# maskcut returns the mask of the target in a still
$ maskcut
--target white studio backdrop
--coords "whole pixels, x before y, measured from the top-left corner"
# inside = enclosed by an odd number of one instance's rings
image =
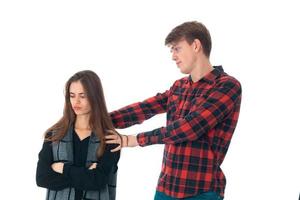
[[[47,1],[35,0],[21,1],[0,1],[0,72],[1,138],[0,142],[1,166],[0,174],[1,192],[1,199],[44,199],[46,190],[35,185],[35,173],[38,153],[42,146],[42,133],[61,117],[63,108],[63,88],[66,80],[78,70],[90,69],[96,72],[102,80],[108,108],[111,111],[131,103],[145,99],[168,89],[176,79],[183,77],[172,60],[169,50],[164,44],[164,39],[171,29],[186,21],[196,20],[204,23],[211,32],[213,43],[211,62],[215,65],[223,65],[226,72],[236,77],[242,83],[243,97],[239,122],[228,152],[222,167],[227,178],[225,200],[251,200],[255,199],[294,200],[298,198],[300,190],[299,103],[299,48],[300,44],[299,7],[296,1],[162,1],[158,4],[154,1]],[[160,171],[163,149],[163,145],[154,145],[144,148],[124,149],[120,160],[117,191],[117,200],[152,200]],[[159,115],[141,125],[119,131],[123,134],[135,134],[152,129],[165,125],[165,115]]]

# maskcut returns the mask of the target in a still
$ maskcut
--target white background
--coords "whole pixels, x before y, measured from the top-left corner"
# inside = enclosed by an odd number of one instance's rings
[[[0,99],[1,127],[0,152],[1,166],[0,175],[1,199],[44,199],[46,190],[35,185],[35,175],[37,156],[42,144],[42,136],[44,131],[61,117],[63,108],[63,88],[66,80],[77,71],[85,69],[94,70],[102,80],[108,108],[111,111],[126,105],[152,96],[169,88],[175,80],[183,76],[172,61],[169,49],[164,46],[164,39],[171,29],[185,21],[196,20],[203,22],[211,32],[213,43],[211,62],[215,65],[223,65],[226,72],[234,76],[242,83],[243,95],[240,117],[232,142],[222,167],[227,177],[226,200],[251,200],[256,199],[289,200],[298,199],[300,190],[299,103],[299,63],[300,31],[299,26],[300,12],[296,1],[191,1],[171,1],[165,0],[158,3],[151,1],[75,1],[9,0],[0,2]],[[119,166],[117,193],[117,200],[152,200],[160,170],[163,145],[154,145],[149,147],[123,150]],[[163,126],[165,122],[165,115],[159,115],[141,125],[120,131],[124,134],[133,134]]]

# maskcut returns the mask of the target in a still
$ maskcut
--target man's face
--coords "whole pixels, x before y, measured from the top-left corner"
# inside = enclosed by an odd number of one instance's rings
[[[173,60],[175,61],[177,66],[183,74],[190,74],[193,69],[194,69],[196,57],[196,53],[194,49],[194,41],[191,45],[184,39],[169,45],[170,49],[171,49],[172,59]]]

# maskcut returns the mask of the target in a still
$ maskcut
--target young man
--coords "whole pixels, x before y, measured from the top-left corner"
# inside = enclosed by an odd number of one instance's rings
[[[209,32],[203,24],[195,21],[184,23],[174,28],[166,38],[165,43],[170,47],[173,59],[182,73],[190,75],[176,81],[168,91],[156,95],[141,102],[135,103],[110,113],[115,128],[124,128],[141,123],[157,114],[167,112],[167,126],[134,135],[122,135],[123,147],[145,146],[155,144],[165,144],[163,161],[155,196],[155,200],[171,199],[212,199],[223,199],[226,181],[225,177],[220,167],[227,151],[238,120],[241,100],[241,85],[237,80],[224,72],[222,66],[212,66],[209,60],[211,48],[211,38]],[[122,143],[116,135],[107,136],[107,143]]]

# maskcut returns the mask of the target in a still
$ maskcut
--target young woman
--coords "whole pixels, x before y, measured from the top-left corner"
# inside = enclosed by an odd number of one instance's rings
[[[37,166],[36,181],[38,186],[47,188],[47,200],[77,200],[81,199],[106,200],[115,200],[117,164],[120,156],[120,151],[115,152],[111,152],[117,145],[105,144],[105,135],[110,132],[115,132],[112,122],[108,114],[100,79],[94,72],[87,70],[81,71],[73,75],[67,82],[65,88],[65,103],[63,117],[55,124],[46,131],[44,144],[39,154],[39,158]]]

